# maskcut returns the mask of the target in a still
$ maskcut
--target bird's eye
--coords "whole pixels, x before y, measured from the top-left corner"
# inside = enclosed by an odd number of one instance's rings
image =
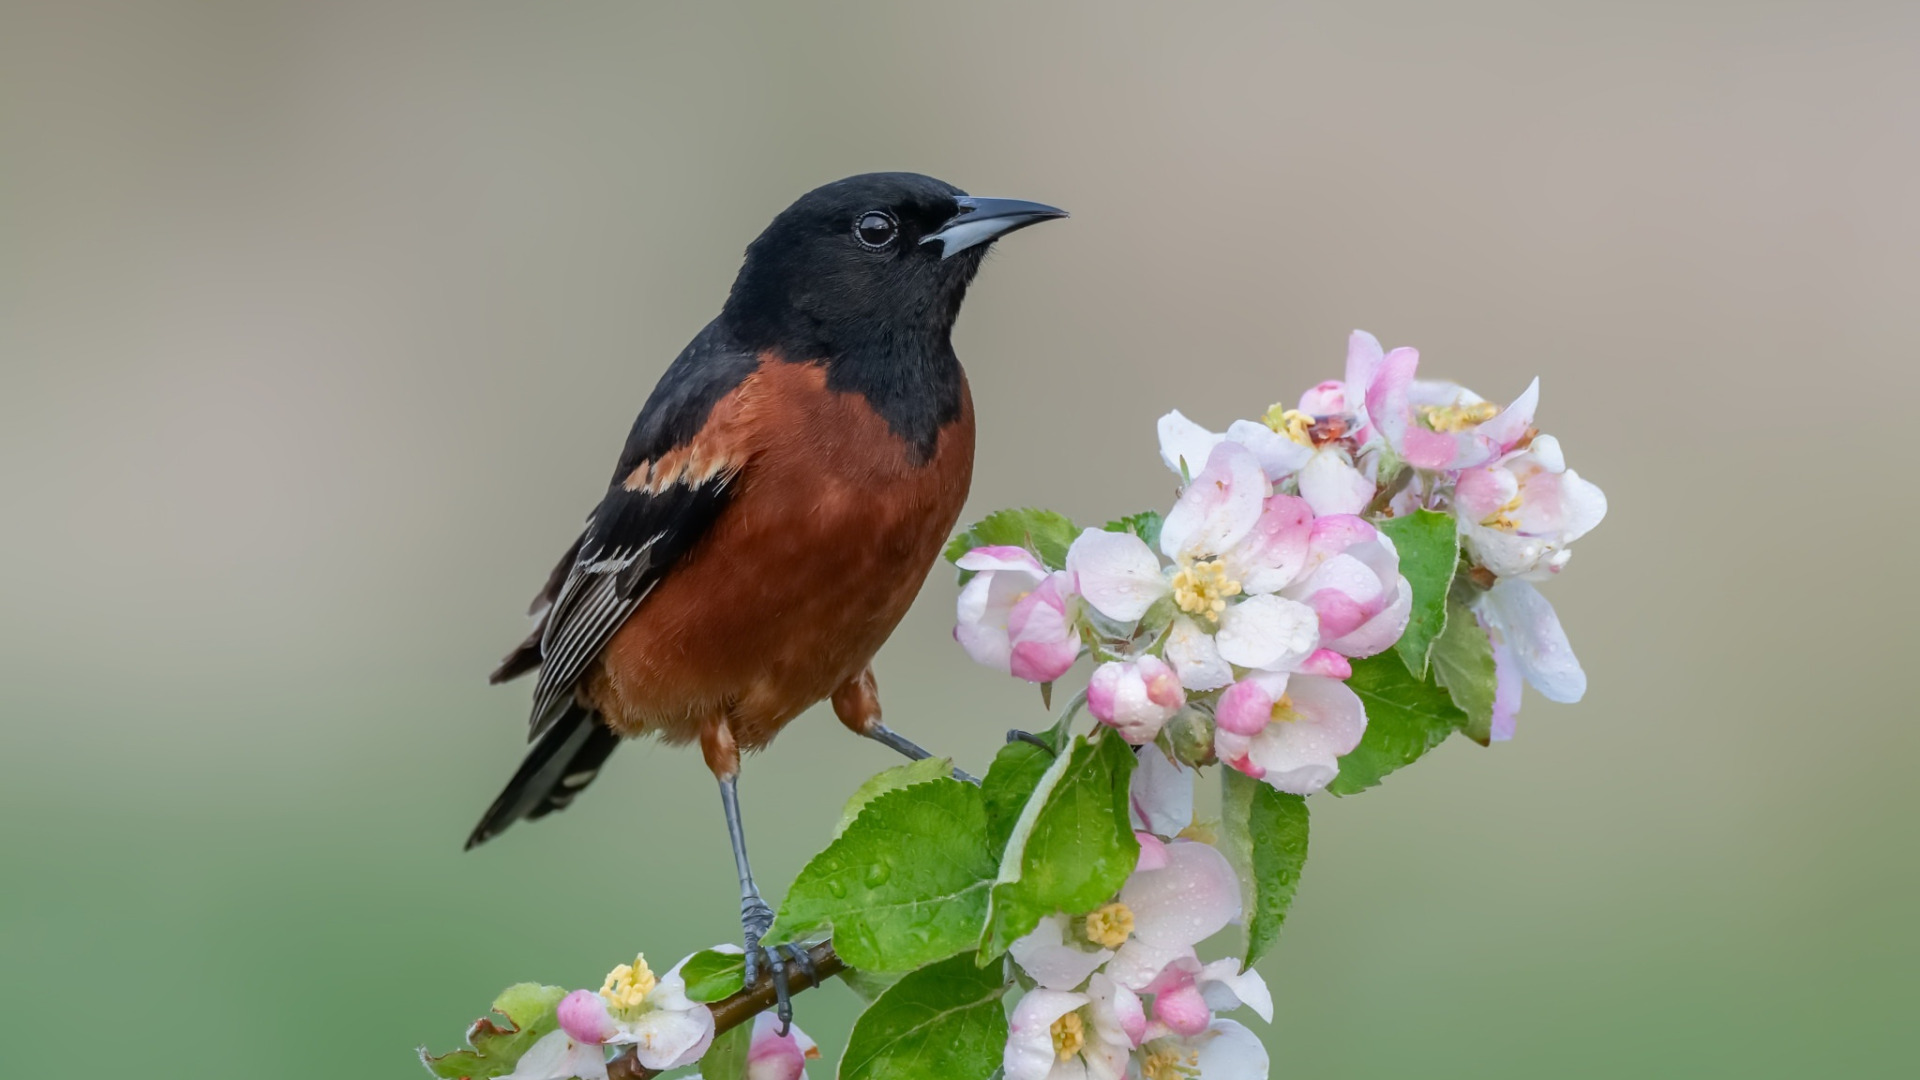
[[[894,241],[898,230],[897,222],[891,214],[876,210],[866,212],[856,221],[854,231],[856,239],[867,248],[877,250],[885,248]]]

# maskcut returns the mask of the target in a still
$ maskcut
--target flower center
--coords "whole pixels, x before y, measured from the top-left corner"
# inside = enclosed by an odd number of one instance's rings
[[[1290,696],[1283,693],[1270,710],[1271,721],[1284,723],[1296,721],[1305,718],[1295,708]]]
[[[1058,1060],[1067,1061],[1079,1054],[1086,1042],[1084,1022],[1078,1012],[1069,1012],[1052,1023],[1050,1030],[1052,1041]]]
[[[1511,515],[1521,507],[1521,497],[1516,495],[1479,522],[1483,526],[1510,533],[1518,530],[1518,523]]]
[[[613,1011],[629,1018],[643,1009],[647,997],[658,983],[642,955],[637,955],[633,965],[619,964],[607,976],[599,993]]]
[[[1240,594],[1242,587],[1240,582],[1231,578],[1225,565],[1217,559],[1208,559],[1185,564],[1173,575],[1172,584],[1175,603],[1183,612],[1216,621],[1226,608],[1228,598]]]
[[[1262,419],[1274,431],[1301,445],[1310,447],[1315,446],[1310,431],[1315,422],[1314,417],[1295,409],[1286,409],[1277,403],[1269,409]]]
[[[1116,900],[1087,915],[1084,924],[1085,933],[1088,940],[1105,948],[1118,948],[1127,942],[1134,930],[1134,916],[1129,907]]]
[[[1445,406],[1422,406],[1420,411],[1428,426],[1436,432],[1460,432],[1491,419],[1499,413],[1499,407],[1490,402]]]
[[[1141,1059],[1141,1071],[1145,1080],[1189,1080],[1199,1076],[1197,1052],[1179,1047],[1164,1046],[1146,1052]]]

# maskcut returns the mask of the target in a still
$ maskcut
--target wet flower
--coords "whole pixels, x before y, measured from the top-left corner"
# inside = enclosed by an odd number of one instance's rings
[[[1130,743],[1137,745],[1150,742],[1185,703],[1185,693],[1174,670],[1156,656],[1144,655],[1129,661],[1108,662],[1096,669],[1088,685],[1088,710],[1100,721],[1114,728]]]
[[[1538,378],[1504,410],[1455,384],[1415,380],[1420,355],[1411,348],[1398,348],[1384,355],[1365,398],[1370,420],[1399,457],[1416,468],[1440,471],[1457,471],[1481,466],[1505,454],[1529,434],[1538,399]]]
[[[1577,703],[1584,695],[1587,679],[1551,604],[1530,582],[1515,578],[1501,579],[1474,602],[1473,610],[1490,636],[1496,667],[1496,693],[1492,723],[1492,737],[1498,741],[1512,738],[1520,702],[1520,680],[1535,687],[1546,699],[1560,703]]]
[[[801,1080],[805,1075],[805,1062],[821,1056],[817,1046],[797,1025],[790,1026],[786,1035],[781,1035],[779,1022],[771,1013],[763,1012],[755,1016],[748,1057],[746,1080]]]
[[[1079,656],[1079,634],[1067,610],[1071,599],[1068,575],[1051,573],[1030,553],[1019,547],[992,546],[974,549],[956,562],[960,568],[976,574],[960,592],[955,637],[975,661],[1031,682],[1050,682],[1064,674]]]
[[[1339,515],[1314,519],[1311,528],[1308,557],[1301,578],[1282,591],[1282,595],[1305,603],[1317,613],[1322,647],[1345,657],[1366,657],[1391,647],[1403,635],[1410,618],[1413,595],[1411,585],[1399,572],[1399,556],[1390,538],[1361,518]]]
[[[1189,956],[1172,962],[1149,984],[1141,989],[1141,994],[1152,998],[1152,1020],[1179,1035],[1196,1035],[1206,1030],[1215,1019],[1215,1013],[1229,1011],[1244,1006],[1249,1007],[1265,1021],[1271,1022],[1273,1005],[1270,991],[1262,977],[1253,970],[1241,971],[1238,960],[1227,958],[1204,964]]]
[[[1279,790],[1307,796],[1326,787],[1338,773],[1338,759],[1356,748],[1368,724],[1363,705],[1354,692],[1337,679],[1304,674],[1254,673],[1234,684],[1221,697],[1216,708],[1215,751],[1222,762]]]
[[[715,1030],[712,1013],[705,1005],[689,1000],[680,972],[684,959],[664,976],[656,977],[641,955],[631,964],[619,964],[609,973],[598,994],[577,990],[562,1000],[557,1011],[563,1033],[580,1045],[633,1045],[640,1064],[653,1069],[673,1069],[697,1061],[711,1043]]]
[[[1568,546],[1600,523],[1608,510],[1603,491],[1567,467],[1557,439],[1542,435],[1491,464],[1460,473],[1454,498],[1462,540],[1474,561],[1500,577],[1522,577],[1538,580],[1559,573],[1572,553]]]
[[[1205,1030],[1194,1036],[1179,1036],[1156,1024],[1138,1053],[1138,1075],[1144,1080],[1239,1080],[1268,1076],[1269,1059],[1264,1047],[1252,1032],[1234,1021],[1222,1019],[1213,1022]]]
[[[1003,1061],[1005,1080],[1120,1080],[1126,1076],[1131,1052],[1146,1032],[1147,1024],[1138,997],[1101,974],[1094,974],[1085,993],[1039,988],[1028,992],[1013,1010]]]

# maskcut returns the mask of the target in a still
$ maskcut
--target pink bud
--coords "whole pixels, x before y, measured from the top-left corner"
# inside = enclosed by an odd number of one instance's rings
[[[1235,735],[1250,737],[1263,731],[1271,719],[1275,699],[1267,690],[1252,679],[1246,679],[1232,685],[1221,697],[1216,705],[1215,716],[1218,727]]]
[[[562,1029],[577,1042],[595,1045],[601,1044],[618,1032],[604,1000],[596,993],[583,989],[573,991],[561,1000],[556,1009],[557,1018]]]

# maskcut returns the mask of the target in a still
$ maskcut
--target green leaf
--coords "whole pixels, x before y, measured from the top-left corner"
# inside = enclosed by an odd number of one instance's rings
[[[1011,832],[993,889],[979,960],[983,964],[1003,954],[1013,941],[1034,929],[1041,918],[1055,911],[1081,915],[1110,899],[1136,865],[1139,849],[1128,817],[1128,783],[1135,764],[1133,750],[1111,731],[1103,730],[1090,739],[1077,737],[1070,752],[1057,758],[1042,777]]]
[[[1492,718],[1496,689],[1496,668],[1488,634],[1468,608],[1457,601],[1451,601],[1446,627],[1434,644],[1431,656],[1435,678],[1448,692],[1453,702],[1468,717],[1462,731],[1470,738],[1484,746],[1490,743]]]
[[[888,989],[895,985],[905,977],[905,973],[878,973],[850,967],[842,970],[839,976],[840,981],[853,991],[864,1002],[870,1004]]]
[[[1009,1026],[1000,1000],[1009,986],[1003,964],[980,969],[962,955],[908,974],[884,993],[856,1020],[837,1074],[840,1080],[986,1080],[1001,1065]]]
[[[746,1080],[753,1027],[751,1023],[739,1025],[717,1035],[699,1062],[699,1074],[702,1080]]]
[[[908,971],[963,950],[978,938],[995,872],[995,861],[987,845],[987,821],[980,787],[949,779],[939,779],[884,793],[872,800],[849,827],[803,869],[789,891],[769,941],[791,941],[797,935],[831,925],[837,952],[852,966],[878,972]]]
[[[707,1003],[722,1000],[740,991],[744,984],[744,955],[738,952],[725,952],[709,949],[695,954],[686,961],[680,972],[686,984],[686,995],[693,1001]]]
[[[1224,780],[1223,813],[1224,849],[1240,874],[1245,895],[1247,946],[1243,968],[1250,967],[1269,951],[1278,938],[1287,911],[1295,894],[1308,852],[1308,808],[1305,798],[1281,791],[1232,769],[1221,769]]]
[[[918,783],[951,777],[952,759],[932,757],[886,769],[872,776],[857,789],[844,806],[842,816],[831,835],[838,838],[873,799],[886,792],[911,786]]]
[[[1028,799],[1055,759],[1055,755],[1040,747],[1024,741],[1011,741],[996,754],[981,786],[988,826],[988,845],[997,862]]]
[[[974,548],[985,546],[1012,546],[1023,547],[1035,553],[1049,569],[1064,569],[1066,551],[1079,532],[1069,519],[1055,512],[1035,509],[997,511],[954,537],[943,553],[949,561],[956,561]]]
[[[557,1028],[556,1005],[568,993],[563,987],[522,982],[508,988],[497,997],[492,1007],[493,1012],[508,1022],[503,1028],[487,1016],[475,1021],[466,1035],[470,1048],[436,1056],[420,1050],[421,1061],[431,1073],[446,1080],[488,1080],[511,1073],[522,1055],[539,1039]]]
[[[1366,732],[1357,748],[1339,760],[1339,774],[1326,789],[1337,795],[1354,794],[1375,786],[1388,774],[1418,759],[1468,722],[1465,714],[1452,703],[1446,691],[1431,682],[1414,678],[1397,653],[1389,652],[1352,662],[1353,674],[1347,685],[1362,699],[1368,719]]]
[[[1399,555],[1400,570],[1414,588],[1410,622],[1396,646],[1409,671],[1419,677],[1425,677],[1431,647],[1447,620],[1447,596],[1459,559],[1456,519],[1447,514],[1417,509],[1413,514],[1381,521],[1378,527],[1391,538]]]
[[[1135,534],[1154,550],[1159,550],[1159,539],[1164,520],[1159,512],[1150,510],[1114,520],[1103,526],[1103,531]]]

